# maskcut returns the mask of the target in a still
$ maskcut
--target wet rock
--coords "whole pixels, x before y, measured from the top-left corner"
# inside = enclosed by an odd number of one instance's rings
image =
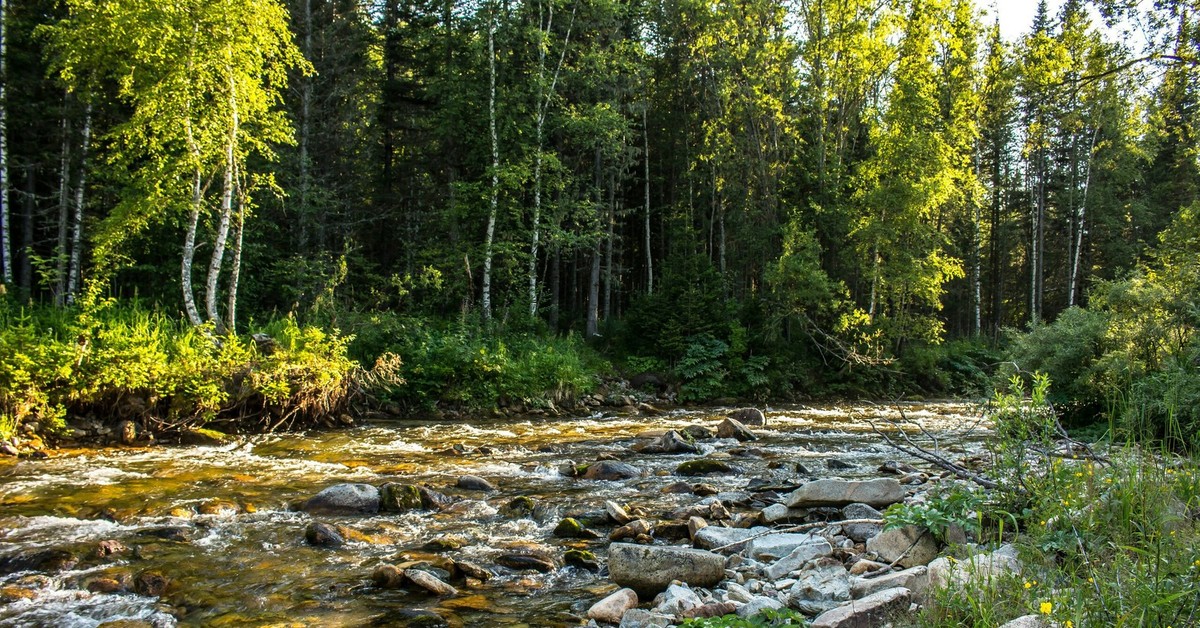
[[[556,570],[557,566],[553,561],[546,557],[536,556],[525,554],[503,554],[496,559],[496,564],[518,571],[531,570],[546,573]]]
[[[834,458],[826,459],[826,467],[831,470],[848,470],[856,468],[854,464]]]
[[[703,518],[696,516],[688,517],[687,525],[688,529],[688,537],[694,541],[695,541],[697,536],[700,531],[708,527],[708,523]]]
[[[698,496],[703,497],[716,495],[720,492],[716,487],[711,484],[705,483],[699,483],[692,486],[692,493]]]
[[[761,614],[766,610],[779,610],[784,608],[784,604],[778,600],[773,598],[761,597],[755,597],[748,602],[739,607],[736,613],[739,617],[746,618],[751,618]]]
[[[425,609],[403,609],[388,612],[388,621],[395,620],[399,623],[389,623],[388,626],[402,626],[406,628],[444,628],[450,626],[450,622],[444,617],[433,611]]]
[[[146,620],[132,619],[121,619],[117,620],[107,621],[98,624],[96,628],[158,628],[159,625]]]
[[[139,436],[139,427],[135,422],[128,420],[124,420],[118,423],[116,430],[117,440],[122,444],[127,446],[135,444]]]
[[[678,431],[671,430],[649,443],[635,449],[641,453],[648,454],[663,454],[696,453],[699,451],[698,447],[686,440]]]
[[[623,543],[613,543],[609,548],[608,562],[611,578],[619,585],[630,588],[648,597],[665,590],[675,579],[693,586],[710,587],[724,579],[725,558],[721,555],[702,550],[663,546],[646,546]]]
[[[654,524],[654,536],[659,539],[672,540],[691,540],[691,533],[687,522],[676,521],[660,521]]]
[[[181,432],[179,436],[179,442],[184,445],[193,446],[206,446],[217,447],[229,445],[234,441],[233,437],[216,430],[200,428],[192,428]]]
[[[440,579],[429,572],[418,569],[409,569],[404,571],[404,577],[410,582],[420,588],[436,596],[443,597],[458,595],[458,590]]]
[[[883,625],[894,615],[907,611],[911,600],[911,592],[903,587],[884,590],[844,606],[825,611],[813,621],[810,628],[872,628]]]
[[[161,597],[167,590],[171,583],[171,580],[161,572],[156,570],[147,570],[136,575],[133,582],[133,588],[138,594],[153,597]]]
[[[641,477],[641,471],[637,468],[629,464],[613,460],[602,460],[588,465],[588,466],[582,477],[589,480],[597,480],[616,481]]]
[[[344,545],[345,539],[335,526],[321,522],[312,522],[307,527],[305,533],[305,539],[308,544],[313,546],[335,548]]]
[[[609,500],[605,502],[605,510],[612,521],[620,525],[629,523],[633,518],[624,508],[615,502]]]
[[[424,544],[425,551],[440,552],[451,551],[460,549],[468,544],[467,539],[463,536],[451,534],[445,534],[434,538]]]
[[[689,460],[679,465],[674,472],[678,475],[687,476],[697,476],[718,473],[724,474],[735,472],[734,468],[730,465],[720,460],[717,460],[704,458],[704,459]]]
[[[851,585],[851,596],[855,599],[860,599],[887,589],[902,587],[914,592],[922,591],[928,588],[928,568],[924,566],[917,566],[898,572],[885,574],[874,578],[855,578]]]
[[[129,549],[119,541],[115,540],[106,540],[98,543],[93,554],[96,558],[102,558],[125,552]]]
[[[715,434],[712,430],[706,427],[698,425],[693,425],[682,428],[680,431],[681,435],[692,441],[707,440],[715,438]]]
[[[453,565],[456,571],[466,577],[486,582],[495,576],[493,572],[483,567],[468,561],[454,561]]]
[[[627,588],[622,588],[599,601],[589,608],[586,615],[589,619],[614,624],[619,624],[624,614],[638,605],[638,595],[634,590]]]
[[[199,514],[222,517],[226,517],[233,516],[241,512],[241,508],[235,503],[224,500],[208,500],[200,505],[198,509]]]
[[[635,609],[628,610],[622,617],[618,628],[666,628],[674,623],[674,617],[643,609]]]
[[[775,561],[788,555],[799,547],[822,544],[829,545],[825,540],[812,534],[792,533],[777,533],[761,536],[750,541],[746,549],[745,554],[752,558],[764,562]]]
[[[639,539],[651,536],[653,532],[653,526],[647,521],[643,519],[637,519],[624,526],[617,528],[610,533],[609,538],[610,541],[617,541],[625,539]]]
[[[832,558],[826,557],[810,561],[800,572],[796,582],[791,589],[790,606],[810,615],[818,614],[836,607],[850,600],[849,579],[848,574],[841,562]]]
[[[429,510],[443,510],[455,504],[456,500],[453,498],[424,486],[419,486],[418,491],[420,495],[422,508]]]
[[[738,422],[745,426],[764,427],[766,424],[766,418],[764,413],[760,410],[756,408],[742,408],[728,413],[728,418]]]
[[[357,484],[345,483],[331,486],[321,491],[304,503],[302,510],[310,514],[319,515],[340,515],[373,514],[379,512],[381,505],[380,490],[373,486],[366,484]]]
[[[376,587],[384,589],[393,589],[400,588],[404,581],[404,571],[396,566],[388,564],[383,564],[376,567],[371,576],[372,582]]]
[[[29,589],[17,586],[2,586],[0,589],[0,604],[5,604],[25,600],[32,600],[37,597],[37,593]]]
[[[735,439],[743,442],[757,440],[757,436],[754,434],[740,422],[729,418],[727,418],[719,424],[716,431],[717,438],[728,439]]]
[[[586,529],[579,521],[570,517],[561,520],[554,530],[553,535],[559,538],[570,538],[593,539],[600,538],[599,534],[591,530]]]
[[[34,551],[7,557],[0,558],[0,574],[14,573],[25,571],[54,572],[72,569],[78,562],[78,558],[71,552],[61,549],[47,549]]]
[[[787,576],[791,573],[802,569],[806,563],[812,560],[828,556],[833,553],[833,547],[826,539],[819,537],[812,537],[809,542],[797,546],[786,555],[766,567],[766,574],[773,580],[779,580]]]
[[[190,543],[192,532],[189,528],[177,526],[166,526],[162,527],[152,528],[139,531],[137,535],[144,538],[155,538],[167,541],[184,543],[189,541]]]
[[[842,525],[842,529],[845,535],[856,542],[862,543],[882,532],[882,524],[858,523]],[[869,505],[861,503],[854,503],[846,506],[842,511],[842,515],[846,520],[865,519],[882,519],[882,513]]]
[[[480,477],[472,475],[465,475],[458,478],[456,485],[457,488],[465,490],[485,492],[496,492],[498,489],[492,484],[486,480]]]
[[[538,506],[535,500],[526,496],[520,496],[507,503],[504,507],[500,509],[500,513],[506,517],[515,518],[527,517],[533,515]]]
[[[661,492],[665,494],[689,494],[693,492],[693,488],[691,484],[684,481],[680,481],[669,485],[663,488]]]
[[[926,565],[936,558],[938,551],[938,544],[928,530],[917,526],[910,525],[884,531],[866,542],[866,551],[875,553],[882,562],[896,563],[903,567],[908,568],[920,565]]]
[[[85,588],[88,591],[94,593],[108,594],[117,593],[125,590],[125,587],[120,580],[108,577],[97,577],[87,581]]]
[[[586,550],[572,549],[565,552],[564,557],[565,564],[571,566],[595,572],[600,571],[600,564],[595,554]]]
[[[906,495],[904,488],[893,478],[880,478],[871,480],[857,481],[834,479],[827,479],[810,482],[799,487],[789,495],[785,503],[790,508],[799,508],[817,506],[843,506],[853,503],[864,503],[874,507],[886,506],[903,500]]]
[[[657,595],[653,602],[653,611],[670,615],[681,616],[688,611],[702,606],[705,602],[687,585],[670,584],[665,591]]]

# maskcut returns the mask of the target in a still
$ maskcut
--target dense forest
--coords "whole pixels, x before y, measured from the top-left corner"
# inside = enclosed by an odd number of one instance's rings
[[[391,351],[399,355],[407,382],[392,397],[414,407],[446,401],[489,407],[502,397],[533,399],[552,389],[588,390],[610,359],[620,373],[656,372],[686,400],[852,394],[954,393],[980,386],[1002,360],[1051,371],[1061,389],[1097,405],[1118,384],[1179,367],[1190,383],[1195,353],[1200,9],[1193,0],[1164,0],[1149,8],[1126,2],[1068,0],[1052,12],[1043,0],[1025,35],[1012,42],[973,0],[627,0],[440,0],[7,0],[3,5],[0,184],[6,346],[27,359],[6,362],[6,417],[46,401],[47,384],[101,362],[104,329],[166,326],[171,335],[289,329],[366,364]],[[62,346],[27,357],[49,328]],[[1017,328],[1035,332],[1016,341],[1021,360],[1002,353]]]

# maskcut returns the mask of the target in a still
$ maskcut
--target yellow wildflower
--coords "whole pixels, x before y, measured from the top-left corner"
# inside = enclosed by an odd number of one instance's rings
[[[1052,610],[1052,603],[1047,601],[1045,602],[1041,602],[1040,607],[1040,612],[1044,615],[1049,615]]]

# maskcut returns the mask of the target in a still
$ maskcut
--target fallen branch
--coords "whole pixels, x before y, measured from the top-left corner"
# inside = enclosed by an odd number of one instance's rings
[[[741,540],[711,549],[710,551],[717,552],[740,545],[746,544],[753,540],[774,534],[780,534],[810,531],[840,525],[865,524],[872,524],[883,525],[885,520],[879,519],[849,519],[851,520],[817,522],[782,528],[778,528],[755,534]]]
[[[1005,488],[998,482],[971,470],[950,460],[938,453],[929,450],[914,442],[902,428],[897,429],[898,433],[904,438],[905,444],[898,443],[877,427],[874,421],[868,421],[875,433],[885,440],[888,445],[908,455],[918,458],[954,474],[959,477],[973,482],[984,488],[991,489],[998,489]],[[1024,489],[1020,488],[1018,492],[1024,493]]]

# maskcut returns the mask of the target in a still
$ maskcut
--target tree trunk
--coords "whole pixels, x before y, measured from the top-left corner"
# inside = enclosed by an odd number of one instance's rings
[[[643,111],[643,120],[644,196],[644,241],[647,284],[647,294],[654,294],[654,283],[653,260],[651,241],[651,214],[650,167],[649,158],[647,112],[650,104],[647,99],[646,107]]]
[[[21,256],[21,285],[27,295],[32,295],[34,291],[32,255],[35,236],[36,192],[36,168],[32,165],[27,165],[25,169],[25,181],[26,191],[24,201],[23,230],[23,252]]]
[[[92,124],[92,106],[90,102],[86,107],[82,133],[79,177],[77,185],[74,191],[74,212],[72,220],[72,230],[70,259],[68,271],[67,303],[72,304],[79,292],[81,277],[82,253],[82,234],[85,192]]]
[[[230,281],[228,293],[227,319],[226,326],[229,333],[236,333],[236,318],[238,291],[240,276],[245,215],[245,206],[244,189],[238,184],[238,206],[234,221],[234,239],[231,254],[232,259]]]
[[[56,306],[60,307],[65,304],[67,289],[67,276],[68,242],[70,211],[70,152],[71,128],[68,115],[64,109],[62,121],[62,140],[60,160],[60,179],[58,197],[59,209],[57,237],[55,253],[56,261],[56,268],[54,292],[54,301]],[[64,94],[64,106],[67,102],[67,96]]]
[[[13,283],[9,215],[8,145],[7,140],[7,35],[6,31],[7,21],[7,0],[0,0],[0,264],[3,268],[3,284]]]
[[[556,332],[558,328],[561,308],[561,251],[557,245],[553,249],[550,272],[551,294],[551,304],[549,316],[549,324],[552,332]]]
[[[493,5],[488,28],[489,90],[489,128],[491,144],[491,190],[487,228],[485,238],[481,303],[484,321],[490,320],[492,315],[491,290],[491,277],[493,250],[493,244],[498,207],[499,181],[498,177],[499,163],[498,141],[496,117],[496,82],[495,43],[496,21],[495,8]]]
[[[229,81],[230,94],[231,120],[225,152],[225,164],[219,221],[208,272],[206,290],[206,312],[209,320],[217,326],[218,330],[222,330],[222,323],[218,310],[218,300],[219,276],[222,268],[226,245],[232,218],[234,183],[236,174],[236,148],[239,125],[238,107],[236,93],[236,86],[231,75]]]
[[[1092,164],[1092,158],[1099,129],[1093,131],[1085,165],[1085,174],[1082,196],[1077,212],[1075,230],[1075,240],[1073,250],[1073,258],[1071,262],[1068,290],[1068,307],[1073,307],[1076,303],[1076,295],[1079,281],[1081,252],[1086,223],[1085,223],[1087,200],[1090,184]]]
[[[587,307],[586,332],[586,337],[590,339],[598,335],[599,294],[601,259],[601,246],[598,240],[593,248]]]
[[[610,320],[612,315],[613,269],[613,264],[615,237],[616,191],[615,173],[610,173],[607,224],[607,231],[605,239],[604,284],[603,318],[606,322]]]
[[[193,175],[193,194],[191,210],[182,253],[181,274],[181,283],[185,308],[190,323],[195,326],[203,325],[203,320],[200,315],[196,304],[192,281],[195,243],[203,197],[201,184],[202,176],[198,166]]]
[[[300,208],[299,225],[300,229],[298,249],[303,252],[308,248],[309,222],[313,216],[310,206],[311,175],[309,151],[311,128],[311,114],[313,91],[313,76],[306,75],[301,78],[301,94],[298,147],[299,159],[299,204]],[[306,59],[313,60],[312,36],[313,25],[312,4],[313,0],[304,0],[303,13],[304,26],[303,53]]]

